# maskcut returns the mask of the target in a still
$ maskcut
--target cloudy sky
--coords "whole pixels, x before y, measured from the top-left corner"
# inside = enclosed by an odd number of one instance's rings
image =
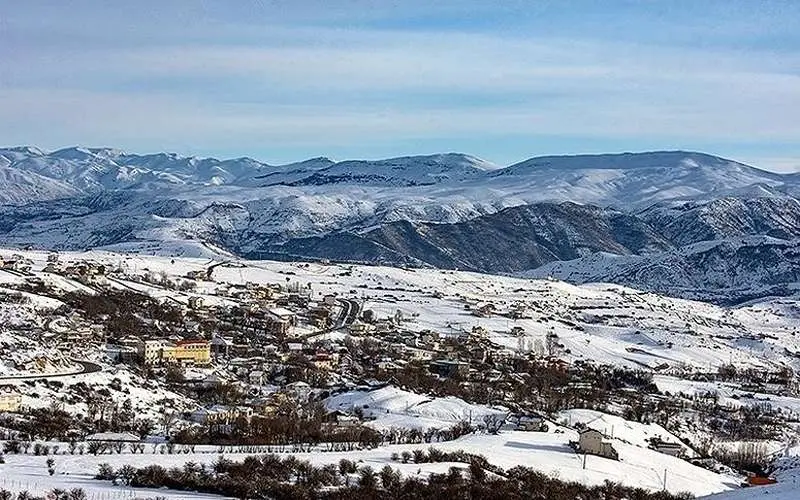
[[[3,3],[0,21],[0,144],[30,144],[49,149],[71,145],[110,146],[138,152],[168,151],[226,157],[247,155],[272,163],[323,155],[339,158],[370,158],[449,151],[467,152],[503,165],[536,155],[674,149],[702,150],[780,171],[800,171],[800,2],[787,1],[505,1],[329,0],[194,1],[143,0],[120,2],[29,0]]]

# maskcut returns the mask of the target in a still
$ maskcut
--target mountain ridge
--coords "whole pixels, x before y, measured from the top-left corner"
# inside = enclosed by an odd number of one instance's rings
[[[435,184],[443,180],[457,182],[473,178],[491,178],[539,173],[547,167],[554,167],[562,171],[675,168],[679,166],[700,167],[698,159],[715,167],[735,168],[756,173],[771,182],[779,182],[788,177],[708,154],[681,150],[587,155],[537,156],[503,167],[464,153],[444,153],[395,157],[375,160],[354,160],[334,161],[324,156],[286,164],[274,165],[248,157],[221,159],[213,157],[184,156],[174,153],[135,154],[108,147],[90,148],[74,146],[47,152],[32,146],[0,147],[0,167],[30,172],[61,182],[84,194],[103,189],[130,189],[145,181],[179,184],[258,186],[258,179],[293,172],[297,175],[289,179],[272,179],[270,183],[292,185],[338,183],[345,181],[375,183],[375,177],[388,178],[380,170],[402,170],[400,177],[389,177],[388,185],[406,185]],[[0,197],[0,203],[15,203],[56,199],[62,192],[49,197],[45,194],[39,197]]]
[[[616,255],[643,267],[636,276],[649,276],[653,288],[666,288],[670,279],[687,285],[673,293],[687,293],[692,274],[712,277],[723,256],[736,260],[742,268],[736,286],[752,277],[754,286],[772,288],[778,283],[763,276],[763,261],[783,266],[786,279],[792,278],[798,263],[791,247],[763,241],[761,258],[756,244],[737,252],[716,245],[703,259],[683,248],[704,242],[765,235],[789,243],[800,237],[800,175],[771,173],[735,161],[702,153],[679,151],[535,157],[503,168],[462,152],[380,159],[335,161],[321,156],[285,165],[272,165],[247,157],[228,159],[185,157],[175,153],[133,154],[111,148],[65,148],[51,152],[23,146],[0,149],[0,179],[8,188],[0,191],[0,245],[77,251],[96,247],[198,252],[208,245],[240,256],[297,259],[330,259],[412,266],[431,266],[497,273],[522,273],[545,265],[561,270],[554,262],[572,262],[579,267],[600,263],[594,255]],[[646,287],[647,283],[626,271],[603,264],[606,273],[584,271],[558,274],[572,280],[599,279]],[[734,284],[721,279],[698,279],[699,287],[709,287],[715,295]],[[658,267],[669,264],[686,269],[683,275],[658,274]]]

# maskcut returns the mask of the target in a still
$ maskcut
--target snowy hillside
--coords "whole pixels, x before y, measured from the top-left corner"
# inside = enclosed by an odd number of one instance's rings
[[[791,241],[800,235],[800,204],[794,196],[800,184],[796,175],[780,175],[710,155],[681,151],[534,158],[503,168],[467,155],[454,153],[375,160],[334,161],[323,157],[275,167],[249,158],[221,160],[164,153],[138,155],[107,148],[71,148],[50,152],[23,147],[0,149],[0,243],[7,246],[68,250],[100,248],[174,255],[233,254],[249,258],[328,259],[396,265],[429,266],[511,274],[537,268],[531,276],[555,276],[576,282],[611,281],[690,298],[714,298],[735,289],[738,298],[790,293],[798,268]],[[717,245],[712,259],[692,245],[712,241],[731,241],[727,247]],[[731,239],[755,236],[778,238],[786,243],[751,239],[743,246]]]
[[[627,207],[633,204],[641,206],[660,200],[716,196],[760,185],[789,192],[797,188],[794,176],[782,176],[709,155],[679,151],[614,155],[594,155],[535,158],[504,168],[468,155],[452,153],[424,156],[412,156],[382,160],[335,162],[326,158],[317,158],[293,164],[274,166],[248,158],[224,160],[180,156],[173,153],[137,155],[106,148],[70,148],[48,153],[29,147],[0,149],[0,166],[21,173],[34,174],[69,187],[79,194],[91,194],[103,190],[157,188],[178,199],[187,196],[181,187],[206,188],[198,197],[231,195],[243,200],[263,200],[274,197],[279,191],[262,188],[278,185],[303,187],[294,193],[315,197],[323,194],[352,199],[357,197],[396,207],[434,204],[444,207],[466,204],[474,206],[472,213],[491,212],[490,208],[544,201],[570,201]],[[54,189],[49,193],[44,190],[28,197],[23,191],[7,197],[7,202],[23,203],[64,197],[67,193]],[[376,215],[390,208],[381,206]],[[238,189],[213,189],[222,186]],[[256,190],[242,192],[242,187]]]
[[[640,289],[671,295],[733,304],[771,295],[783,296],[797,294],[797,284],[800,280],[800,261],[798,257],[798,238],[789,241],[760,236],[751,236],[698,243],[667,252],[644,255],[618,255],[607,253],[597,253],[569,261],[555,261],[517,275],[534,278],[554,277],[574,283],[613,282]]]
[[[699,446],[710,431],[697,411],[712,398],[725,416],[767,407],[782,419],[769,442],[772,450],[792,441],[800,403],[792,386],[715,379],[732,365],[743,373],[792,374],[800,370],[797,336],[800,302],[790,298],[767,300],[731,307],[667,297],[616,285],[592,284],[578,286],[550,279],[534,280],[461,271],[238,259],[207,246],[203,258],[177,258],[94,251],[53,255],[46,252],[0,250],[0,257],[29,259],[30,270],[0,269],[0,385],[21,395],[22,405],[36,410],[56,405],[69,413],[85,415],[94,408],[90,395],[103,393],[109,405],[127,405],[136,416],[152,419],[159,434],[168,428],[201,429],[203,424],[191,419],[198,408],[211,402],[193,397],[189,387],[201,387],[213,377],[234,380],[248,390],[244,403],[258,409],[265,399],[298,383],[254,382],[270,374],[262,366],[286,366],[297,353],[266,362],[277,350],[299,344],[314,360],[320,349],[345,353],[338,368],[326,368],[330,383],[301,382],[346,431],[357,422],[369,431],[394,433],[396,440],[346,451],[324,443],[296,449],[277,445],[272,450],[320,465],[362,460],[376,469],[388,465],[407,477],[426,478],[460,463],[402,461],[398,456],[430,448],[483,455],[492,464],[506,470],[522,465],[560,479],[595,486],[610,481],[651,491],[689,492],[699,496],[736,489],[743,477],[719,465],[703,468],[690,460],[708,452]],[[76,307],[75,294],[100,300],[121,292],[142,296],[177,309],[190,328],[195,312],[210,322],[246,304],[257,310],[299,292],[307,291],[307,307],[291,300],[287,305],[303,321],[289,331],[289,342],[275,342],[200,366],[186,366],[181,381],[167,381],[157,366],[150,375],[134,363],[112,363],[104,314],[88,318],[88,309]],[[99,463],[177,466],[213,463],[221,455],[238,460],[255,451],[202,444],[173,455],[148,444],[146,453],[67,454],[62,442],[54,477],[49,476],[41,456],[7,453],[1,471],[7,486],[41,491],[50,484],[119,493],[123,487],[90,481]],[[587,383],[568,379],[558,382],[576,397],[551,410],[528,410],[517,389],[525,387],[531,374],[514,366],[527,358],[552,363],[563,377],[584,370],[644,377],[646,387],[620,387],[615,397],[588,405],[574,404]],[[485,354],[468,362],[469,382],[441,377],[427,390],[387,378],[378,381],[355,371],[385,362],[400,380],[412,356],[422,365],[453,356],[449,346],[480,345]],[[332,328],[309,325],[307,311],[317,310],[329,296],[337,303],[357,304],[363,320]],[[548,428],[522,431],[510,423],[495,434],[486,430],[484,417],[496,418],[541,411]],[[618,460],[574,452],[581,428],[598,430],[618,454]],[[439,388],[469,386],[485,375],[500,394],[475,396],[436,393]],[[412,433],[431,435],[467,423],[476,429],[448,440],[407,442]],[[355,344],[368,341],[386,350],[365,365],[359,363]],[[619,394],[660,403],[636,417]],[[77,266],[87,264],[105,269],[100,278],[75,277]],[[656,451],[653,439],[679,446],[684,458]],[[270,290],[276,295],[266,302],[248,303],[246,293]],[[152,326],[173,339],[166,317]],[[193,287],[166,287],[169,282],[193,282]],[[661,404],[673,409],[661,420]],[[71,334],[94,340],[69,341]],[[291,399],[278,399],[284,412]],[[509,376],[511,385],[492,378]],[[378,332],[378,324],[391,325],[389,330]],[[483,369],[488,359],[499,368]],[[247,325],[238,322],[231,336]],[[356,333],[363,324],[367,333]]]
[[[199,290],[193,293],[170,291],[156,286],[125,282],[129,286],[163,300],[168,295],[171,301],[188,303],[189,298],[201,291],[207,300],[215,301],[215,291],[229,284],[285,282],[288,274],[301,288],[310,288],[319,296],[330,293],[363,301],[363,309],[372,309],[379,316],[395,316],[398,310],[404,318],[403,327],[417,333],[432,329],[462,336],[476,329],[485,330],[485,338],[499,348],[542,353],[549,348],[568,361],[585,360],[631,367],[713,369],[727,363],[760,368],[789,366],[800,370],[795,334],[800,303],[787,297],[782,303],[758,302],[733,309],[691,300],[676,299],[615,285],[592,284],[576,286],[561,281],[485,275],[471,272],[332,264],[233,260],[227,257],[194,259],[129,255],[92,251],[86,253],[62,253],[63,260],[91,260],[143,276],[145,273],[165,273],[167,276],[183,277],[188,271],[205,271],[214,262],[214,282],[204,283],[204,292]],[[21,252],[34,261],[33,276],[53,280],[41,270],[46,266],[46,252]],[[492,301],[496,306],[496,314],[480,318],[469,309],[479,302]],[[63,280],[50,281],[52,285],[70,291],[76,286],[75,281]],[[24,279],[0,270],[0,279],[17,280]]]
[[[500,409],[492,409],[479,405],[472,405],[458,398],[429,398],[390,386],[372,391],[357,391],[340,394],[327,400],[326,405],[329,410],[349,411],[359,407],[368,418],[374,419],[369,425],[376,428],[412,428],[419,429],[451,427],[461,421],[482,422],[484,415],[505,415],[507,411]]]

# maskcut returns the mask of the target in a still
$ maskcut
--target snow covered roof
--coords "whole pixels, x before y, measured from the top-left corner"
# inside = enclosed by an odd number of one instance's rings
[[[290,318],[296,315],[295,313],[285,308],[279,307],[271,308],[267,311],[273,315],[280,318]]]

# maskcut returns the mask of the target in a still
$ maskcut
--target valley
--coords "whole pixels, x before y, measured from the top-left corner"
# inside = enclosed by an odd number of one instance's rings
[[[200,468],[195,479],[207,493],[221,491],[202,481],[223,461],[265,454],[311,462],[308,468],[342,470],[313,484],[367,488],[364,474],[388,471],[402,478],[439,482],[437,474],[480,467],[504,482],[516,466],[588,488],[601,488],[609,481],[631,488],[700,496],[739,489],[745,469],[796,454],[797,424],[800,420],[796,304],[793,298],[763,300],[733,307],[668,297],[611,284],[574,285],[554,279],[517,278],[460,271],[338,264],[151,256],[94,251],[79,253],[4,250],[0,282],[0,396],[7,412],[0,414],[0,432],[5,440],[0,489],[43,491],[80,488],[91,498],[124,498],[127,494],[147,495],[155,479],[135,467]],[[598,431],[615,455],[581,446],[584,431]],[[169,489],[157,496],[185,498]],[[53,475],[44,462],[53,459]]]

